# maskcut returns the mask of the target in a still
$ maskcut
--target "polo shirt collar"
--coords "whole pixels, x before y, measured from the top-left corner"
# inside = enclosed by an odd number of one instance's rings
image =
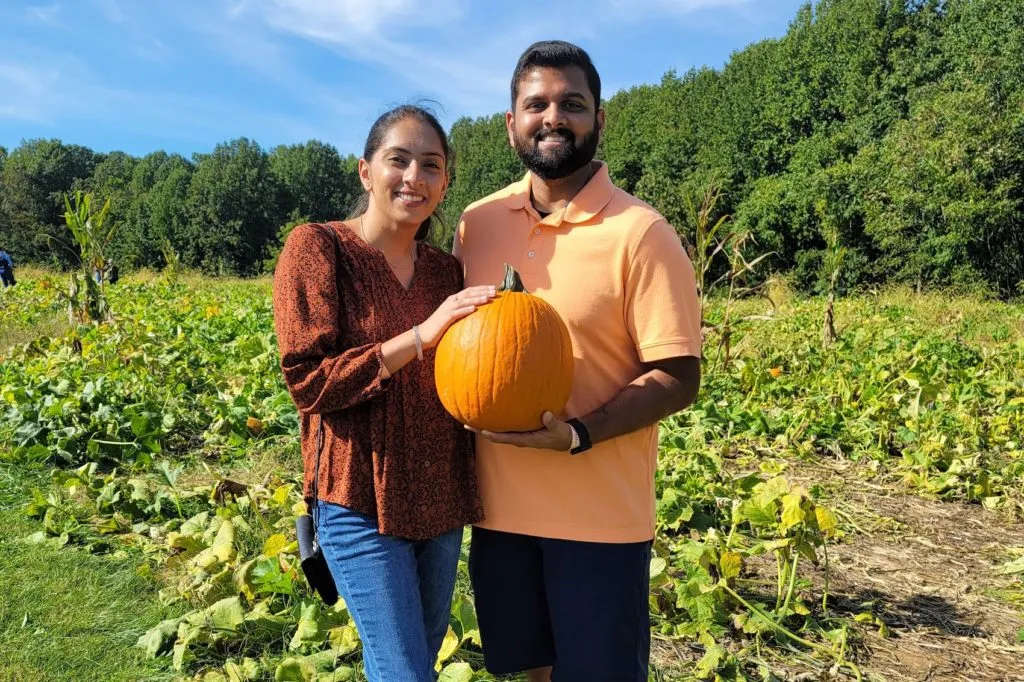
[[[588,182],[564,208],[549,215],[543,222],[557,225],[564,221],[570,223],[583,223],[595,217],[608,203],[614,194],[615,186],[611,181],[607,164],[601,160],[599,169]],[[504,200],[506,207],[513,210],[535,210],[530,204],[532,173],[527,172],[521,181],[513,185],[512,193]]]

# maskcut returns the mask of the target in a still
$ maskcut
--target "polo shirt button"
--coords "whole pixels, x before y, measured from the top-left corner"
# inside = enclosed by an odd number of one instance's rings
[[[541,233],[541,229],[539,228],[535,228],[534,233],[536,235],[540,235]]]
[[[529,258],[534,258],[535,256],[535,251],[531,250],[527,254]]]
[[[423,464],[424,468],[428,468],[430,465],[430,461],[428,460],[429,461],[424,461],[424,463]]]

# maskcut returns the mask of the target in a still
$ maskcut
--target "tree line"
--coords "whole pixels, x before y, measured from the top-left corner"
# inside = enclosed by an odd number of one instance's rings
[[[701,197],[711,185],[721,190],[716,212],[731,215],[732,227],[750,234],[746,249],[771,255],[764,264],[791,273],[800,287],[811,291],[826,288],[826,234],[835,235],[845,250],[841,286],[898,281],[920,286],[981,287],[1005,296],[1023,293],[1024,267],[1024,3],[1001,0],[822,0],[801,7],[782,38],[759,41],[733,54],[724,67],[665,73],[661,82],[618,92],[604,102],[608,124],[600,152],[617,184],[654,205],[690,240],[695,236],[686,198]],[[120,228],[112,254],[123,267],[161,267],[167,243],[187,266],[224,274],[255,274],[267,268],[289,227],[299,221],[343,218],[360,193],[355,155],[342,156],[332,146],[316,141],[266,150],[242,137],[190,158],[159,152],[138,158],[119,152],[102,154],[57,140],[28,140],[9,153],[0,148],[0,245],[21,261],[66,263],[70,257],[43,234],[66,241],[62,194],[80,188],[112,202],[110,217]],[[522,167],[507,143],[503,113],[489,117],[457,120],[450,130],[455,159],[453,182],[444,205],[445,226],[435,231],[434,242],[447,247],[458,214],[469,203],[521,177]]]

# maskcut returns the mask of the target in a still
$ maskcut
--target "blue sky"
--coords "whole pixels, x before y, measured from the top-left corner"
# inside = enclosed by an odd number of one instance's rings
[[[520,52],[535,39],[567,39],[588,49],[601,75],[605,96],[637,84],[657,82],[666,71],[705,65],[721,67],[731,53],[757,40],[782,35],[803,0],[525,0],[517,3],[462,0],[59,0],[52,2],[0,0],[0,145],[13,149],[23,138],[54,137],[104,152],[122,150],[139,156],[158,149],[185,154],[210,151],[217,143],[245,135],[267,148],[316,138],[335,145],[343,154],[360,152],[369,124],[389,106],[421,98],[433,99],[446,126],[461,116],[489,115],[507,109],[509,77]]]

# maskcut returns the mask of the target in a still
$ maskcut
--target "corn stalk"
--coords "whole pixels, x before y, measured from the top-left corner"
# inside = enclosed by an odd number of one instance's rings
[[[180,269],[180,258],[169,239],[165,238],[161,244],[161,250],[165,263],[162,273],[163,280],[173,285],[177,280]]]
[[[116,229],[116,224],[104,225],[110,209],[110,199],[106,201],[98,212],[92,210],[92,194],[75,191],[74,203],[65,195],[65,221],[71,232],[78,249],[80,270],[71,274],[68,293],[68,314],[70,324],[105,321],[110,319],[110,310],[106,299],[105,290],[108,251]]]
[[[734,347],[732,340],[736,324],[764,317],[751,315],[733,319],[733,304],[740,298],[752,295],[762,296],[775,305],[764,291],[765,282],[750,284],[750,277],[756,274],[756,266],[769,256],[771,251],[749,260],[742,254],[749,243],[754,243],[751,233],[732,230],[728,227],[732,216],[724,214],[712,223],[712,217],[722,192],[720,184],[714,179],[704,187],[699,206],[690,195],[685,196],[689,219],[694,228],[695,242],[689,250],[694,267],[701,313],[702,336],[706,338],[716,332],[720,338],[714,365],[728,367],[732,361]],[[722,322],[713,325],[706,320],[712,293],[725,286],[724,316]],[[723,255],[728,259],[729,269],[715,280],[710,280],[716,259]]]
[[[824,203],[819,203],[816,210],[823,219],[823,233],[826,243],[826,250],[823,264],[825,273],[828,279],[827,298],[822,331],[822,345],[826,348],[834,344],[838,337],[835,326],[834,315],[835,296],[838,278],[841,271],[842,263],[848,250],[840,244],[839,232],[835,224],[825,218]]]

